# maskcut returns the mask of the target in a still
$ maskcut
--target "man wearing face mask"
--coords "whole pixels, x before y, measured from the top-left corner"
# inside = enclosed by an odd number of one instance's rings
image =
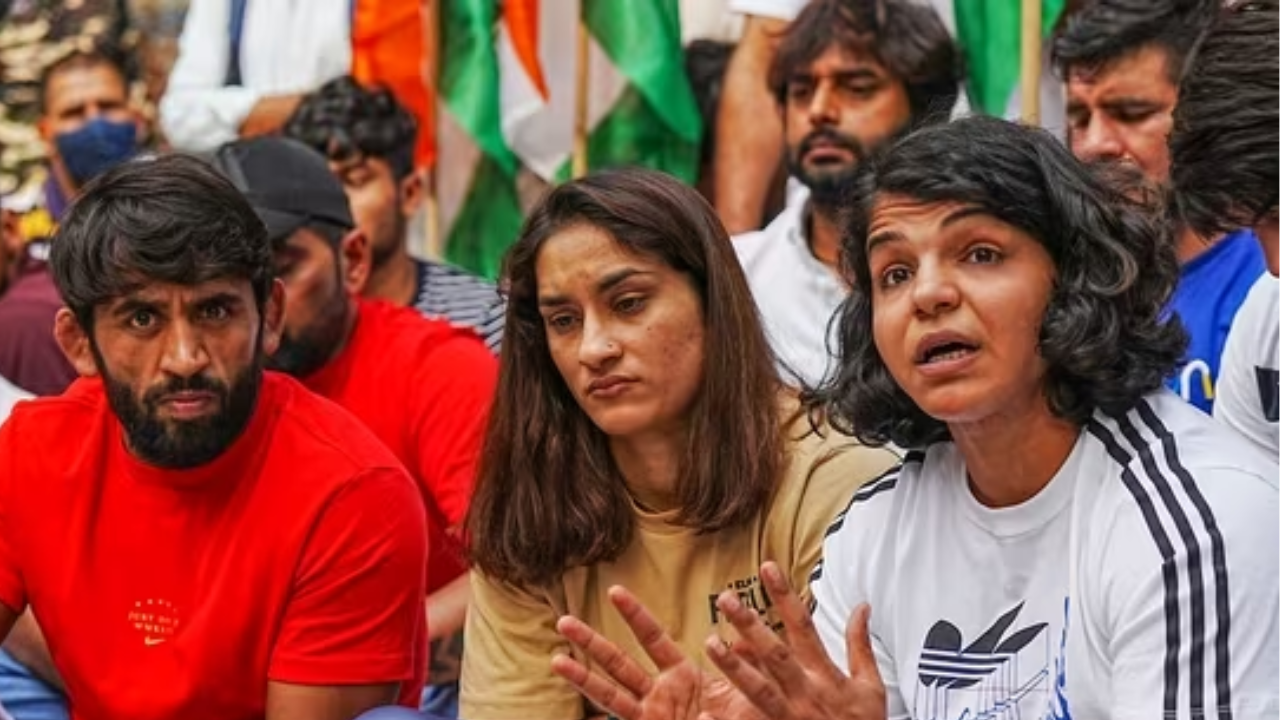
[[[789,172],[806,187],[765,229],[734,237],[734,244],[785,377],[811,386],[821,381],[831,364],[827,341],[829,321],[847,292],[837,270],[840,239],[839,208],[859,164],[879,147],[917,126],[946,120],[955,104],[962,76],[960,52],[932,7],[902,0],[886,0],[880,20],[870,4],[845,0],[812,0],[782,36],[767,79],[782,120]]]
[[[38,129],[47,146],[49,176],[44,188],[46,210],[57,220],[88,181],[137,154],[144,128],[141,116],[131,108],[128,98],[128,78],[123,56],[108,47],[75,50],[47,67],[41,79]],[[49,243],[37,239],[13,260],[12,280],[0,301],[0,375],[22,390],[41,396],[60,394],[78,376],[52,334],[56,313],[63,304],[46,263],[49,253]],[[36,658],[23,653],[24,627],[20,627],[0,651],[0,701],[17,720],[59,720],[67,716],[56,673]]]

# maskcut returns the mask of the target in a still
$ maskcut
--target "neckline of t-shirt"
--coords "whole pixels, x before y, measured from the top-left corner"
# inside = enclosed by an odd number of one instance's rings
[[[679,514],[679,509],[656,511],[647,509],[641,506],[629,491],[627,494],[628,502],[636,518],[638,530],[646,535],[655,536],[672,537],[692,535],[697,531],[693,528],[677,524],[675,520]]]
[[[967,467],[954,445],[959,471],[951,484],[956,501],[967,519],[984,531],[999,539],[1011,539],[1037,531],[1046,526],[1068,507],[1071,503],[1085,452],[1085,433],[1081,433],[1068,456],[1048,484],[1030,499],[1012,507],[994,508],[984,505],[974,495],[968,480]]]

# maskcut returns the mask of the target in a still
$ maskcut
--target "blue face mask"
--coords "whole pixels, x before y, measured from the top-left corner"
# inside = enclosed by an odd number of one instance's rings
[[[55,145],[65,167],[73,182],[79,187],[95,177],[132,157],[137,152],[137,126],[132,122],[115,122],[100,117],[93,119],[77,130],[56,135],[54,139]]]

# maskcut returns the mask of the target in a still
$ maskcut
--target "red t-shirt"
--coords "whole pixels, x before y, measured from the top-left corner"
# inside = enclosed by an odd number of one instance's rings
[[[100,380],[79,380],[62,396],[21,404],[0,431],[0,601],[13,610],[34,609],[68,693],[72,717],[81,720],[151,719],[244,720],[263,717],[268,680],[315,685],[401,683],[401,702],[416,707],[425,665],[424,563],[427,551],[425,520],[415,487],[396,459],[358,422],[332,403],[306,392],[293,379],[267,372],[251,424],[226,452],[207,466],[185,471],[165,470],[141,463],[128,452]]]
[[[428,574],[428,593],[440,588],[467,570],[454,531],[442,537],[444,529],[454,530],[462,521],[469,504],[489,406],[496,387],[497,361],[476,334],[441,321],[424,318],[416,310],[364,299],[358,303],[358,320],[346,346],[334,360],[304,381],[310,389],[338,403],[366,424],[395,454],[418,481],[427,510],[432,543]]]

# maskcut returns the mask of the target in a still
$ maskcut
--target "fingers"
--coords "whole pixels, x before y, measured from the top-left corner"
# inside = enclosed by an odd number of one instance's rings
[[[755,666],[769,675],[788,691],[797,691],[806,685],[805,669],[791,648],[772,630],[764,624],[755,610],[743,605],[733,591],[726,591],[717,598],[717,606],[731,622],[740,638],[736,644],[735,652],[747,651],[756,659]]]
[[[787,698],[785,693],[772,678],[757,668],[752,661],[743,658],[737,647],[731,650],[717,637],[713,636],[706,641],[705,647],[706,653],[713,663],[720,671],[766,718],[782,718],[788,716]]]
[[[869,629],[870,606],[863,602],[855,608],[846,627],[846,635],[847,657],[850,676],[854,678],[871,679],[877,682],[881,682],[875,655],[871,643]]]
[[[776,563],[771,561],[763,564],[761,568],[762,581],[786,630],[786,642],[794,651],[801,663],[813,671],[824,667],[831,672],[836,669],[819,637],[809,609],[793,589]]]
[[[653,616],[634,595],[620,585],[609,588],[608,593],[610,600],[626,622],[639,643],[661,672],[673,668],[686,660],[685,655]]]
[[[603,673],[627,690],[634,697],[641,697],[648,693],[652,685],[652,679],[647,671],[623,650],[590,627],[573,616],[564,616],[557,622],[556,629],[564,637],[584,652],[599,668]],[[573,682],[572,678],[566,678]]]
[[[569,656],[559,655],[552,658],[552,668],[554,672],[575,687],[579,693],[588,698],[598,706],[621,720],[635,720],[640,717],[640,705],[635,697],[627,693],[601,675],[590,670]]]

